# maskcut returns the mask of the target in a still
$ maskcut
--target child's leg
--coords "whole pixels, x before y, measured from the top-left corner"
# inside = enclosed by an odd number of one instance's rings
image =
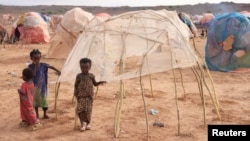
[[[78,114],[81,125],[80,131],[85,131],[86,129],[86,125],[87,125],[84,119],[85,119],[86,114],[84,113],[86,112],[82,112],[78,113]]]
[[[86,130],[90,130],[91,128],[91,127],[90,123],[87,123]]]
[[[35,106],[35,110],[37,119],[39,119],[39,116],[38,107]]]
[[[49,117],[47,114],[48,107],[43,107],[44,117],[44,119],[48,119]]]

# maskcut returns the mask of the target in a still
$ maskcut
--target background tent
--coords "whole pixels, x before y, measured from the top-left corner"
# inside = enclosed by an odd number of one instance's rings
[[[63,17],[63,15],[51,15],[49,16],[50,22],[50,27],[52,31],[50,32],[54,33],[56,29],[61,22]]]
[[[9,40],[9,36],[8,32],[0,22],[0,44],[5,43],[3,42],[8,42]]]
[[[47,57],[52,58],[67,58],[68,54],[74,45],[80,33],[84,30],[84,26],[94,17],[91,13],[85,11],[80,8],[76,7],[78,8],[74,8],[68,11],[64,14],[62,19],[56,30],[56,32],[54,36],[52,38],[50,42],[50,47],[48,50]]]
[[[200,24],[201,20],[203,16],[201,15],[194,15],[190,17],[192,18],[191,19],[194,24]]]
[[[247,19],[247,17],[239,13],[230,13],[228,14],[224,14],[217,17],[212,21],[209,28],[205,52],[205,59],[209,69],[213,70],[222,71],[230,71],[241,68],[249,68],[250,66],[250,29],[250,20]]]
[[[248,11],[240,11],[240,13],[244,15],[250,20],[250,12]]]
[[[13,36],[15,33],[15,29],[18,28],[18,30],[20,33],[20,39],[21,39],[23,43],[48,43],[50,39],[50,37],[47,24],[44,20],[39,13],[35,12],[27,12],[23,14],[16,20],[16,21],[13,28],[12,33]]]
[[[198,37],[198,32],[196,27],[192,21],[190,16],[187,14],[183,12],[179,13],[178,15],[181,20],[182,21],[187,25],[195,37]]]
[[[207,27],[205,28],[209,27],[211,20],[215,18],[214,14],[210,13],[203,13],[202,17],[200,21],[200,24],[205,27]]]
[[[84,57],[87,57],[93,60],[91,71],[96,74],[96,80],[105,80],[109,81],[132,78],[151,73],[161,72],[175,68],[189,67],[196,64],[197,58],[193,50],[189,44],[189,40],[190,32],[186,25],[181,21],[175,11],[170,11],[162,10],[158,11],[146,10],[144,11],[137,11],[125,13],[111,18],[108,20],[98,24],[92,24],[95,23],[99,23],[93,20],[86,25],[85,29],[78,39],[67,59],[62,70],[62,73],[60,77],[60,81],[67,81],[74,82],[76,74],[80,72],[79,64],[79,60]],[[124,71],[119,73],[120,62],[123,62]],[[128,62],[132,62],[133,66],[127,66]]]
[[[112,16],[110,14],[103,12],[99,13],[98,13],[94,16],[97,18],[101,21],[104,21],[110,18]]]

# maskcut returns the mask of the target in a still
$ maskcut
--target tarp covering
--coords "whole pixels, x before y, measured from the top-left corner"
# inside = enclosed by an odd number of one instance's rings
[[[209,27],[211,20],[215,18],[214,14],[210,13],[203,13],[200,23],[201,25],[205,27]]]
[[[250,20],[247,19],[247,17],[239,13],[230,13],[224,14],[215,17],[211,22],[208,32],[207,41],[205,49],[205,59],[209,69],[219,71],[232,71],[239,68],[249,68],[250,66]]]
[[[81,9],[81,8],[76,7],[68,11],[64,14],[62,19],[57,29],[55,34],[52,38],[50,42],[50,47],[48,50],[47,57],[50,58],[66,58],[73,47],[80,33],[84,30],[85,26],[94,16],[90,13]]]
[[[25,43],[48,43],[50,39],[50,37],[47,24],[44,20],[39,13],[35,12],[27,12],[23,14],[17,19],[17,20],[14,25],[14,28],[18,28],[20,33],[20,39]],[[14,29],[13,30],[14,32]]]
[[[197,64],[198,59],[189,43],[190,32],[186,25],[179,19],[176,11],[171,11],[161,10],[157,11],[149,10],[144,10],[140,11],[134,11],[111,17],[110,19],[100,23],[97,21],[93,20],[85,26],[85,29],[78,39],[70,53],[62,69],[62,72],[59,81],[67,81],[74,82],[76,74],[80,72],[79,61],[81,58],[86,57],[90,58],[92,62],[91,72],[95,74],[97,80],[115,81],[116,80],[127,79],[142,76],[151,73],[161,72],[175,68],[184,68],[193,66]]]
[[[109,19],[111,16],[110,14],[103,12],[99,13],[98,13],[94,16],[100,20],[100,22],[102,22]]]
[[[243,10],[245,11],[240,11],[240,13],[244,15],[250,20],[250,12],[248,11],[247,11]]]
[[[178,14],[179,18],[187,25],[195,37],[199,36],[198,35],[198,32],[196,27],[191,19],[191,17],[187,14],[183,12],[182,12]]]

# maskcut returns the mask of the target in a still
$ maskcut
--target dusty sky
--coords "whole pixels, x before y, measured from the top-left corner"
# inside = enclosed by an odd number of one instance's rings
[[[100,6],[107,7],[126,6],[132,6],[130,7],[137,6],[150,6],[169,5],[177,5],[192,4],[190,5],[201,3],[216,3],[225,2],[244,3],[250,3],[250,0],[203,0],[0,0],[0,5],[15,5],[22,6],[41,5],[67,5],[86,6]]]

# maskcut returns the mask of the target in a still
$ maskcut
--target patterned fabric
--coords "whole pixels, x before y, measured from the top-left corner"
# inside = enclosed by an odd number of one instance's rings
[[[95,79],[93,74],[83,74],[81,73],[77,75],[75,82],[75,91],[74,93],[77,99],[77,112],[79,116],[80,120],[85,122],[90,123],[91,119],[92,108],[93,104],[93,97],[94,91],[93,81],[91,80]]]
[[[34,70],[35,74],[33,81],[35,86],[34,101],[34,106],[39,107],[48,107],[47,96],[47,92],[48,76],[48,66],[50,66],[46,63],[39,63],[38,67],[36,69],[34,65],[35,64],[29,64],[31,65],[27,66],[33,70]]]
[[[21,119],[24,121],[28,122],[30,125],[35,124],[37,119],[34,111],[33,102],[34,85],[33,83],[24,82],[21,86],[21,94],[19,94],[20,98],[20,107]]]

